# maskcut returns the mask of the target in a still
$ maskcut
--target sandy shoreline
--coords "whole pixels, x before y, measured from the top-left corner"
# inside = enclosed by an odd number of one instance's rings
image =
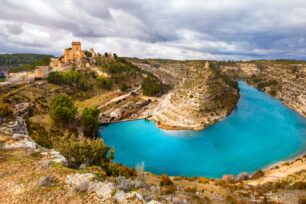
[[[264,176],[261,177],[257,179],[253,179],[245,181],[245,183],[252,185],[260,185],[269,182],[274,182],[290,175],[301,171],[306,170],[306,151],[302,151],[304,152],[295,157],[291,159],[281,161],[274,164],[270,165],[267,167],[262,169],[263,173],[264,171]]]

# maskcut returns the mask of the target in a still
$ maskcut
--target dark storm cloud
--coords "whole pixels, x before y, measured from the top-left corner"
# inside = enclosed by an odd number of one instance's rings
[[[256,0],[196,0],[192,1],[176,0],[150,0],[146,1],[138,0],[93,0],[89,1],[81,0],[31,0],[27,1],[9,0],[2,0],[0,19],[0,38],[2,46],[1,52],[39,51],[57,53],[69,45],[70,40],[80,40],[89,47],[94,47],[101,51],[110,51],[127,56],[177,58],[245,59],[262,58],[305,58],[306,37],[306,2],[302,0],[280,0],[276,1]]]

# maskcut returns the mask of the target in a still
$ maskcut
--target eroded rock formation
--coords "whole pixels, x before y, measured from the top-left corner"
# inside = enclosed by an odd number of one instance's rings
[[[156,121],[161,128],[168,129],[193,129],[195,130],[202,129],[225,117],[234,109],[239,97],[238,87],[236,83],[230,80],[225,80],[215,69],[205,66],[205,61],[161,61],[158,68],[156,68],[157,62],[143,63],[133,61],[136,65],[146,70],[156,74],[157,77],[161,78],[163,82],[173,86],[173,89],[166,95],[163,98],[159,104],[150,114],[152,120]]]

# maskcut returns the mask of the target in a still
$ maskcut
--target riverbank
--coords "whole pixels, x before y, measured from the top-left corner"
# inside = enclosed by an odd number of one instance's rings
[[[34,203],[48,203],[52,202],[63,203],[99,203],[104,202],[125,204],[126,203],[147,203],[151,204],[172,203],[190,203],[209,202],[218,203],[241,202],[261,202],[265,200],[290,204],[300,202],[306,195],[305,190],[301,189],[297,184],[304,181],[302,179],[305,174],[300,174],[296,172],[289,176],[284,175],[281,179],[291,180],[286,186],[278,185],[275,180],[271,181],[272,184],[276,183],[277,188],[271,188],[263,187],[262,183],[253,186],[245,182],[236,181],[228,177],[221,179],[212,179],[200,177],[195,178],[179,177],[169,177],[171,184],[166,184],[169,186],[160,186],[163,177],[150,173],[138,171],[137,177],[126,178],[124,177],[110,177],[106,176],[97,168],[72,169],[62,164],[57,164],[47,159],[55,161],[54,157],[46,157],[47,154],[41,153],[33,147],[16,147],[10,150],[2,148],[9,140],[11,144],[12,140],[18,142],[17,138],[13,139],[10,135],[0,135],[0,189],[2,196],[0,196],[0,203],[25,203],[29,202]]]
[[[161,81],[165,84],[170,86],[173,88],[167,93],[159,98],[159,102],[154,108],[150,109],[149,114],[151,120],[156,122],[160,128],[168,130],[201,130],[215,123],[228,115],[234,110],[239,99],[239,90],[236,82],[220,73],[215,69],[209,66],[209,62],[197,60],[191,61],[181,61],[169,60],[161,61],[152,59],[148,60],[134,59],[129,59],[133,64],[145,71],[152,73]],[[156,66],[157,62],[159,65],[157,70]]]
[[[292,175],[299,172],[306,171],[306,154],[304,151],[303,153],[291,159],[286,160],[278,162],[267,167],[262,170],[263,174],[264,174],[262,177],[255,179],[247,181],[245,183],[253,186],[262,185],[269,182],[273,182],[278,181],[290,175]]]

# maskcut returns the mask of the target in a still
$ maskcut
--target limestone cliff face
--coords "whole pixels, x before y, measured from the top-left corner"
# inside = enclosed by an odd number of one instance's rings
[[[196,129],[194,130],[202,129],[228,115],[234,108],[238,98],[238,91],[228,86],[220,79],[216,78],[215,74],[209,69],[203,71],[195,72],[190,78],[186,78],[182,84],[174,89],[160,105],[153,113],[152,119],[158,122],[159,126],[166,129]]]
[[[306,64],[293,62],[289,63],[285,63],[275,62],[270,62],[244,63],[239,63],[238,66],[240,69],[240,75],[247,80],[250,84],[280,100],[285,104],[298,112],[306,118]]]
[[[160,77],[167,76],[169,77],[163,79],[174,87],[167,95],[165,95],[157,107],[151,112],[151,119],[157,122],[160,127],[166,129],[188,129],[197,130],[202,129],[225,117],[234,109],[239,97],[238,87],[227,84],[225,81],[216,71],[211,68],[205,68],[205,61],[169,61],[160,63],[160,68],[149,68],[151,64],[147,63],[143,66],[138,63],[138,67],[145,67],[147,71],[152,70]],[[157,62],[149,62],[153,64]]]

